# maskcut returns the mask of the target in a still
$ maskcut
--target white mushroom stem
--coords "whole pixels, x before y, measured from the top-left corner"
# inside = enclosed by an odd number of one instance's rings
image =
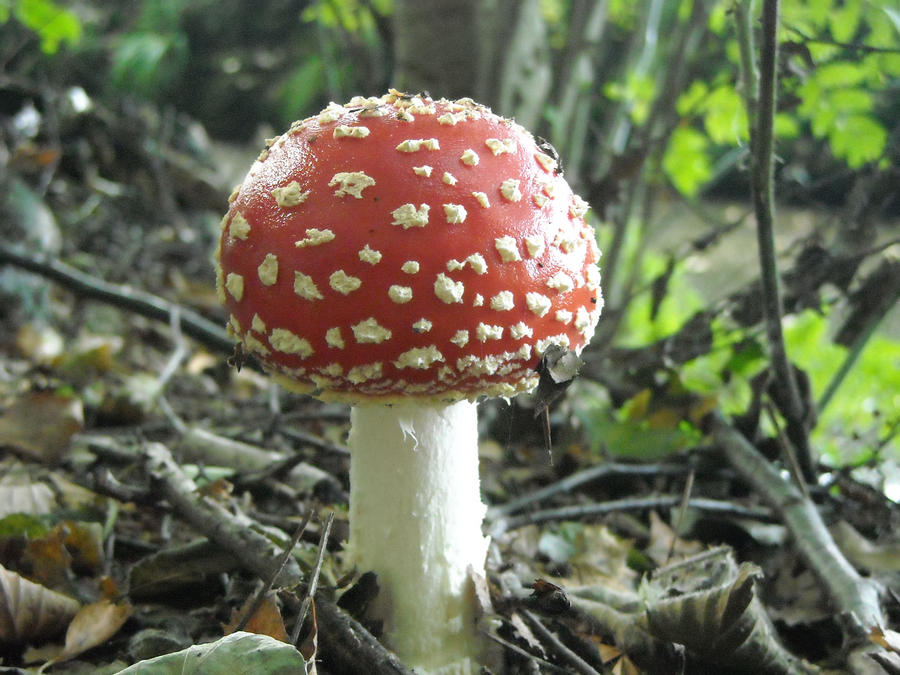
[[[480,529],[486,510],[480,499],[478,465],[476,404],[464,401],[445,405],[404,403],[399,405],[361,404],[352,408],[349,444],[351,451],[350,537],[349,548],[358,569],[376,571],[380,587],[377,614],[384,619],[387,641],[405,664],[430,673],[477,673],[481,643],[474,629],[474,599],[467,569],[483,573],[488,541]]]

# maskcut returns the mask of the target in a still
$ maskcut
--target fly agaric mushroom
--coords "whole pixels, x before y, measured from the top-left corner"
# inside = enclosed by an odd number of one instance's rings
[[[476,403],[480,397],[514,395],[534,388],[541,355],[553,344],[579,352],[591,338],[602,307],[594,232],[584,221],[587,204],[572,192],[553,160],[521,126],[468,99],[449,101],[392,92],[379,98],[357,97],[297,123],[267,146],[230,199],[218,251],[218,292],[230,315],[229,330],[286,389],[351,404],[350,555],[359,569],[376,571],[380,586],[377,613],[384,621],[388,641],[404,662],[430,672],[463,672],[479,658],[481,640],[475,634],[469,570],[483,574],[488,541],[480,529],[485,512],[479,493]]]

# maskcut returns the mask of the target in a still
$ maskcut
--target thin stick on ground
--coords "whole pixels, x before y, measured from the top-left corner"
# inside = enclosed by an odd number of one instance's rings
[[[683,503],[683,495],[660,495],[647,497],[628,498],[541,510],[515,517],[498,520],[490,525],[489,534],[494,538],[504,533],[527,525],[559,520],[578,520],[589,517],[595,517],[621,511],[647,510],[678,506]],[[764,510],[747,508],[725,501],[703,498],[690,498],[687,503],[688,507],[714,513],[772,523],[778,521],[772,514]]]
[[[560,656],[573,673],[578,673],[582,675],[600,675],[598,671],[562,642],[553,632],[549,630],[537,616],[525,609],[522,613],[532,630]]]
[[[145,450],[147,468],[159,488],[162,495],[172,506],[178,515],[211,540],[234,555],[243,567],[257,575],[261,580],[274,579],[279,586],[293,586],[302,582],[303,576],[298,564],[290,558],[281,568],[282,551],[266,537],[250,528],[251,522],[247,516],[238,517],[213,500],[197,495],[195,482],[189,478],[175,461],[167,447],[160,443],[148,443]]]
[[[782,477],[776,468],[762,458],[755,448],[718,413],[710,415],[710,429],[715,440],[721,447],[731,464],[766,502],[777,512],[790,533],[803,558],[822,583],[834,609],[844,617],[850,633],[862,639],[872,626],[885,626],[885,619],[879,603],[879,587],[873,580],[860,576],[836,545],[814,503],[805,497],[792,482]]]
[[[291,558],[279,573],[281,553],[267,538],[251,529],[249,518],[235,518],[234,514],[196,494],[194,482],[183,473],[166,447],[158,443],[149,443],[145,451],[148,468],[160,487],[164,497],[181,517],[211,540],[234,555],[239,564],[262,579],[274,578],[276,583],[283,586],[295,586],[304,580],[296,561]],[[413,675],[412,671],[403,666],[395,655],[378,642],[370,633],[320,592],[315,597],[320,640],[323,650],[335,665],[334,672],[390,673],[400,675]]]
[[[656,477],[661,476],[678,476],[689,472],[686,467],[673,464],[669,465],[657,464],[650,465],[638,464],[628,464],[611,462],[598,465],[572,474],[564,478],[504,503],[491,506],[488,510],[487,517],[488,521],[495,521],[556,495],[570,492],[581,485],[613,475],[640,476]]]
[[[329,516],[321,533],[318,553],[315,565],[309,579],[307,592],[297,616],[291,637],[291,643],[296,645],[305,618],[317,590],[318,580],[327,547],[328,540],[334,519],[333,511]]]
[[[123,285],[113,284],[92,276],[51,257],[29,253],[19,248],[0,243],[0,265],[8,264],[40,275],[57,282],[71,292],[81,297],[99,301],[160,321],[169,321],[174,311],[178,312],[181,330],[210,349],[221,353],[230,354],[234,348],[234,343],[220,326],[194,311],[144,291]]]
[[[243,630],[249,621],[260,607],[274,584],[275,579],[285,567],[297,544],[308,526],[312,516],[312,510],[310,510],[295,531],[289,543],[285,548],[274,576],[269,577],[257,593],[250,607],[244,612],[234,630],[236,632]]]

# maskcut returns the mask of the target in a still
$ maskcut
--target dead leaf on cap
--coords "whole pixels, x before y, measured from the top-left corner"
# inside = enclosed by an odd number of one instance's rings
[[[84,421],[82,403],[80,399],[47,391],[28,393],[11,404],[0,417],[0,446],[9,446],[39,460],[52,464],[60,460],[67,449],[71,437],[82,430]]]
[[[79,609],[79,603],[74,599],[28,580],[16,573],[6,569],[0,564],[0,645],[15,645],[48,639],[62,631]]]

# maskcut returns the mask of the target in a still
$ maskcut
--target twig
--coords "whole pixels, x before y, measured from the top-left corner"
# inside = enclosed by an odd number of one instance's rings
[[[674,553],[675,547],[677,542],[680,537],[681,528],[690,502],[690,495],[692,494],[695,476],[695,470],[692,466],[683,489],[682,497],[673,529],[673,534],[666,557],[666,564],[670,561]]]
[[[320,537],[318,554],[315,565],[309,579],[307,592],[297,616],[291,638],[291,643],[296,645],[299,638],[299,634],[307,613],[315,595],[328,540],[334,519],[334,512],[331,512],[325,524]]]
[[[553,651],[571,668],[571,672],[578,673],[582,675],[600,675],[597,670],[585,661],[567,646],[553,633],[545,626],[537,616],[527,610],[523,610],[522,614],[528,622],[530,626],[542,639],[550,644]]]
[[[710,415],[710,429],[715,440],[721,447],[732,465],[779,515],[786,526],[803,558],[822,583],[835,609],[846,617],[850,631],[856,638],[864,638],[871,626],[886,626],[879,603],[879,587],[874,581],[860,576],[836,545],[813,502],[804,498],[801,492],[789,481],[781,477],[775,467],[763,460],[754,447],[718,413]]]
[[[234,630],[236,632],[243,630],[249,621],[260,607],[274,583],[276,577],[283,570],[293,553],[294,549],[308,526],[312,516],[312,510],[310,510],[295,531],[290,541],[284,550],[278,564],[275,574],[268,578],[259,590],[256,595],[253,602],[248,609],[244,612]]]
[[[279,572],[281,552],[268,538],[249,528],[250,522],[246,516],[237,518],[214,501],[197,495],[194,482],[184,474],[166,447],[160,443],[148,443],[144,451],[148,470],[158,486],[162,495],[172,506],[178,515],[211,540],[234,555],[243,567],[264,580],[274,578],[277,585],[292,586],[302,583],[303,577],[297,562],[291,558]]]
[[[611,463],[605,463],[570,475],[558,481],[507,502],[490,507],[487,513],[487,519],[493,521],[512,514],[530,505],[561,493],[570,492],[579,486],[612,475],[645,476],[657,477],[662,476],[677,476],[685,474],[688,470],[685,466],[677,465],[654,465]]]
[[[900,53],[900,49],[887,47],[879,47],[861,44],[837,41],[829,38],[810,36],[794,25],[787,25],[786,28],[795,33],[806,43],[821,44],[839,47],[843,49],[858,51],[871,54],[896,54]]]
[[[312,446],[321,450],[343,455],[350,455],[349,449],[345,446],[332,443],[318,436],[294,429],[280,428],[279,432],[288,438],[295,441]]]
[[[779,423],[774,407],[770,401],[766,400],[763,406],[775,431],[775,439],[791,475],[795,483],[805,499],[810,499],[809,491],[803,478],[802,471],[792,445],[786,440]]]
[[[160,321],[169,321],[176,309],[180,316],[180,324],[183,332],[216,352],[229,354],[233,351],[234,343],[220,326],[194,311],[144,291],[135,289],[125,285],[112,284],[80,271],[49,256],[28,253],[20,248],[0,243],[0,265],[8,264],[33,272],[59,283],[68,290],[82,297],[100,301]]]
[[[187,355],[189,350],[183,336],[181,321],[182,308],[176,305],[172,307],[169,319],[171,337],[175,347],[173,351],[157,379],[157,387],[161,393],[170,378],[175,374]]]
[[[773,371],[776,379],[785,396],[785,410],[782,410],[787,422],[787,434],[795,447],[797,459],[807,482],[815,479],[809,443],[805,412],[794,373],[787,356],[782,327],[783,304],[779,284],[779,276],[774,238],[774,198],[773,175],[774,153],[774,118],[776,106],[777,31],[779,16],[779,0],[764,0],[763,4],[758,86],[755,106],[747,92],[748,118],[755,122],[751,127],[752,168],[751,177],[751,189],[757,223],[757,235],[761,272],[762,298]],[[755,68],[751,62],[743,64],[742,68],[745,78],[751,78]],[[752,57],[752,45],[744,44],[740,50],[742,58]],[[738,37],[745,41],[751,33],[744,27]]]
[[[487,633],[487,637],[491,640],[502,646],[506,649],[527,659],[548,670],[565,675],[571,672],[567,669],[563,668],[534,655],[526,650],[511,642],[506,640],[495,634],[491,633]]]
[[[359,623],[319,592],[315,597],[317,622],[319,630],[320,652],[331,673],[371,673],[375,675],[414,675],[413,671],[404,666],[394,654],[387,649]]]
[[[603,515],[614,512],[652,509],[676,506],[682,502],[683,495],[663,495],[643,498],[629,498],[536,511],[519,517],[498,520],[488,527],[489,534],[495,537],[509,531],[531,524],[535,524],[552,520],[577,520],[587,517]],[[688,506],[699,510],[717,513],[739,518],[747,518],[769,523],[779,522],[774,516],[766,511],[751,509],[735,505],[729,502],[703,498],[693,498],[688,501]]]

